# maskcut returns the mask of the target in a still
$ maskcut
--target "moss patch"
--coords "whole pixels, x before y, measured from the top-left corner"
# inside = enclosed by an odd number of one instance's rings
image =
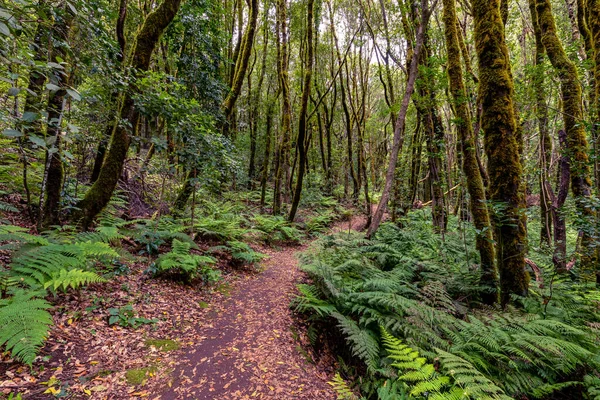
[[[143,384],[146,380],[155,375],[157,371],[157,367],[146,367],[144,368],[132,369],[127,371],[125,376],[128,384],[136,386]]]
[[[148,347],[154,346],[156,348],[161,351],[165,351],[165,352],[177,350],[180,348],[180,344],[176,341],[167,339],[150,339],[145,341],[145,345]]]
[[[206,302],[202,301],[199,301],[198,304],[200,308],[205,309],[210,307],[210,304]]]

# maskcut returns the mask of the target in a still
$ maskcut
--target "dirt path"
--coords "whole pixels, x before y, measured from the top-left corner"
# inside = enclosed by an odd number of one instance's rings
[[[270,256],[263,264],[264,272],[237,288],[230,298],[215,309],[212,319],[199,328],[200,341],[186,348],[190,349],[175,366],[169,388],[162,394],[162,399],[330,399],[336,398],[327,382],[332,378],[308,360],[299,344],[293,325],[292,314],[288,306],[295,292],[295,285],[302,276],[295,254],[306,247],[287,248],[277,251],[264,250]]]

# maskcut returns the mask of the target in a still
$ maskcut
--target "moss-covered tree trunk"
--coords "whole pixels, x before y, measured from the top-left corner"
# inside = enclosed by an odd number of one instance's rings
[[[595,234],[596,214],[589,202],[591,191],[587,138],[583,123],[582,92],[576,67],[567,55],[558,37],[554,18],[549,0],[536,0],[536,8],[539,26],[542,34],[542,42],[546,50],[551,63],[558,74],[561,83],[562,105],[562,111],[567,137],[568,152],[570,159],[571,181],[571,188],[575,197],[578,209],[585,222],[582,227],[580,276],[583,281],[595,281],[598,267],[596,249],[592,246]]]
[[[55,71],[50,80],[52,84],[59,88],[50,92],[47,108],[48,122],[46,134],[47,138],[53,138],[52,150],[46,152],[46,165],[42,184],[38,228],[46,228],[50,226],[59,224],[61,191],[63,186],[64,174],[63,163],[61,157],[61,129],[63,113],[66,101],[67,71],[60,69]],[[58,64],[63,60],[67,59],[68,39],[74,17],[69,7],[64,6],[59,11],[52,29],[52,39],[53,47],[51,54],[50,61]]]
[[[24,127],[23,132],[25,136],[37,133],[41,133],[41,119],[43,99],[44,84],[46,80],[46,75],[33,66],[29,74],[25,102],[23,112],[28,114],[28,118],[34,119]],[[34,61],[44,63],[49,59],[48,54],[49,29],[46,25],[47,21],[40,21],[37,25],[32,44],[29,46],[34,52]],[[41,12],[47,13],[45,1],[41,1],[38,6]]]
[[[119,11],[116,27],[116,35],[119,46],[119,51],[116,58],[118,67],[121,67],[124,59],[126,42],[124,29],[127,16],[127,12],[128,0],[120,0]],[[93,183],[97,180],[102,166],[108,145],[113,129],[114,124],[108,124],[104,131],[103,136],[99,142],[94,161],[90,182]],[[119,93],[116,91],[111,94],[111,99],[113,103],[118,104],[119,100]]]
[[[600,147],[598,141],[598,133],[600,133],[600,0],[588,0],[589,2],[588,6],[589,26],[593,45],[594,69],[594,78],[593,82],[594,86],[594,95],[593,100],[595,104],[593,106],[594,112],[593,116],[594,120],[594,125],[593,130],[596,150]],[[597,189],[600,193],[600,171],[596,171],[597,172],[596,181]],[[597,166],[600,156],[596,154],[596,164]]]
[[[476,246],[480,254],[482,275],[480,282],[491,290],[484,296],[485,303],[490,304],[498,300],[498,280],[495,262],[495,254],[492,231],[483,180],[479,168],[476,155],[476,146],[462,69],[455,0],[443,0],[444,11],[443,17],[448,58],[448,74],[454,109],[460,150],[462,154],[462,167],[470,197],[470,209],[474,225],[477,229]]]
[[[228,137],[230,126],[230,121],[234,108],[236,102],[239,97],[249,64],[250,57],[252,52],[257,23],[259,8],[258,0],[251,0],[249,3],[250,9],[248,22],[243,36],[240,53],[236,61],[234,69],[233,79],[231,83],[231,88],[223,104],[223,110],[225,122],[223,129],[224,134]]]
[[[95,217],[109,202],[122,172],[123,165],[133,136],[135,135],[140,116],[139,112],[135,106],[131,93],[126,93],[121,104],[118,121],[114,128],[111,138],[109,151],[106,156],[97,180],[86,194],[84,198],[78,205],[80,212],[75,215],[76,219],[80,221],[84,228],[89,227]],[[162,34],[175,16],[182,0],[164,0],[161,4],[147,16],[140,30],[136,36],[131,58],[131,67],[138,72],[148,71],[152,53]]]
[[[307,151],[306,145],[307,119],[308,103],[310,95],[313,66],[313,48],[314,14],[313,12],[314,0],[308,0],[307,7],[307,26],[306,43],[307,49],[304,70],[304,78],[299,119],[297,142],[298,154],[298,174],[290,211],[288,218],[290,222],[294,221],[301,197],[303,180],[306,167],[307,157],[306,153]]]
[[[507,46],[505,42],[504,27],[500,12],[500,0],[473,0],[473,15],[475,27],[475,40],[478,59],[480,85],[479,89],[482,108],[481,121],[484,137],[485,150],[488,157],[489,191],[489,198],[495,210],[494,219],[498,270],[500,275],[501,301],[502,306],[507,305],[511,294],[527,295],[529,277],[525,270],[525,238],[519,222],[524,208],[524,200],[520,192],[522,172],[519,150],[517,123],[514,112],[514,92]]]

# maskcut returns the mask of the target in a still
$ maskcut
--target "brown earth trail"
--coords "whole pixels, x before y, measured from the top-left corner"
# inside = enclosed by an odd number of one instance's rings
[[[213,319],[198,327],[199,342],[186,348],[187,352],[173,366],[172,377],[160,398],[173,399],[334,399],[336,395],[327,383],[332,377],[309,360],[310,356],[301,348],[289,304],[296,292],[295,286],[304,275],[299,269],[295,253],[303,250],[307,247],[288,247],[277,251],[269,249],[262,251],[270,257],[262,264],[264,271],[256,277],[237,286],[234,293],[223,303],[214,306],[220,308],[213,313]]]

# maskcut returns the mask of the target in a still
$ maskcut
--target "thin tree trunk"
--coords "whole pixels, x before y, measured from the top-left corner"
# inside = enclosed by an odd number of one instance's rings
[[[276,164],[274,193],[273,212],[274,215],[281,213],[282,201],[282,187],[285,186],[286,179],[289,175],[289,161],[291,146],[291,105],[288,70],[289,66],[288,31],[287,26],[287,0],[278,0],[277,6],[278,12],[277,11],[278,59],[279,85],[282,97],[281,122],[281,130],[280,141],[277,152],[278,156]]]
[[[46,166],[42,183],[42,190],[40,201],[38,228],[46,229],[50,226],[59,224],[61,191],[63,186],[64,172],[61,156],[61,127],[67,92],[66,91],[65,71],[59,70],[50,81],[60,89],[50,93],[47,109],[48,118],[47,137],[53,138],[52,151],[46,151]],[[54,45],[50,60],[54,63],[58,63],[67,58],[67,43],[74,16],[65,4],[52,29],[52,41]]]
[[[223,103],[223,110],[225,123],[223,129],[225,136],[229,136],[230,120],[233,113],[235,104],[241,92],[242,85],[246,75],[252,50],[257,23],[259,7],[258,0],[250,0],[249,18],[244,36],[240,55],[236,61],[233,78],[231,85],[231,89]]]
[[[536,0],[529,0],[529,7],[533,25],[536,44],[535,55],[535,64],[536,68],[533,73],[533,82],[536,100],[536,112],[540,136],[540,159],[539,163],[540,171],[539,175],[540,187],[540,201],[541,223],[540,242],[550,244],[552,236],[552,218],[551,207],[552,207],[550,194],[547,189],[547,184],[549,177],[550,160],[552,151],[552,143],[548,127],[548,113],[545,102],[546,96],[544,88],[544,71],[540,68],[546,55],[546,51],[542,41],[542,34],[538,22],[536,6]]]
[[[588,203],[591,196],[591,185],[589,168],[588,147],[585,130],[583,126],[582,93],[577,71],[575,64],[568,58],[557,35],[556,27],[549,0],[537,0],[536,7],[540,29],[542,33],[542,41],[547,51],[551,63],[559,76],[561,82],[562,102],[562,111],[566,130],[571,172],[571,186],[578,209],[585,221],[586,226],[582,226],[580,276],[583,281],[596,282],[597,260],[597,253],[594,248],[593,239],[595,235],[596,213]]]
[[[394,129],[393,143],[388,168],[386,174],[386,181],[382,193],[381,198],[368,231],[367,236],[372,237],[377,231],[380,225],[390,197],[391,187],[394,180],[394,176],[399,152],[402,146],[406,114],[408,110],[410,99],[413,93],[417,76],[419,56],[423,45],[425,33],[429,21],[430,13],[428,6],[428,0],[421,0],[421,18],[416,37],[416,42],[408,75],[408,79],[397,120]]]
[[[568,148],[566,131],[562,130],[559,133],[560,150],[562,154],[560,158],[558,169],[559,178],[557,194],[555,198],[550,184],[546,181],[546,190],[550,195],[552,202],[552,213],[554,228],[554,247],[553,262],[557,271],[566,272],[566,260],[567,256],[566,251],[566,223],[563,215],[562,210],[568,194],[570,181],[570,162],[567,153]]]
[[[298,170],[297,179],[290,211],[288,218],[290,222],[294,221],[295,217],[301,197],[302,187],[305,169],[306,159],[306,146],[305,146],[307,126],[307,115],[308,103],[310,95],[311,84],[313,65],[313,10],[314,0],[308,0],[307,7],[307,38],[306,42],[307,48],[307,53],[305,62],[304,75],[303,92],[302,93],[297,142],[298,154]]]
[[[265,150],[263,166],[261,180],[261,199],[260,204],[262,209],[265,205],[266,189],[267,179],[268,177],[269,161],[271,150],[271,142],[273,117],[275,106],[274,101],[269,100],[267,107],[266,116]]]

